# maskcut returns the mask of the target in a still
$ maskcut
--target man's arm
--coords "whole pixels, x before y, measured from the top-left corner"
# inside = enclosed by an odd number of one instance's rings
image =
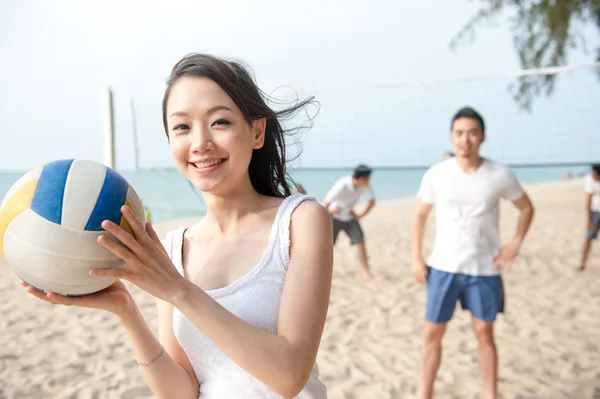
[[[593,194],[589,193],[586,193],[586,209],[587,219],[586,217],[588,229],[589,228],[591,228],[593,223],[592,218],[592,202]]]
[[[322,204],[323,207],[327,210],[330,215],[333,215],[339,212],[340,211],[339,207],[336,206],[332,208],[330,208],[331,203],[329,201],[325,200]]]
[[[513,173],[509,172],[506,186],[504,190],[503,198],[510,201],[520,212],[520,216],[517,225],[516,231],[510,243],[498,254],[498,258],[503,258],[510,263],[518,253],[528,231],[534,214],[534,209],[531,201],[527,194],[523,189]]]
[[[343,185],[341,180],[338,180],[331,188],[327,193],[322,204],[324,208],[328,211],[330,215],[334,215],[340,211],[339,207],[334,207],[333,209],[329,209],[331,205],[339,195]]]
[[[372,198],[368,201],[368,203],[365,209],[361,214],[357,215],[356,216],[357,219],[360,219],[364,217],[372,210],[375,205],[375,200],[376,199]]]
[[[594,191],[593,188],[593,182],[591,176],[587,175],[583,181],[583,188],[586,195],[586,205],[587,225],[589,229],[592,225],[592,200]]]
[[[500,251],[493,257],[494,266],[499,269],[504,267],[509,268],[512,263],[518,254],[532,221],[534,213],[534,208],[527,194],[523,192],[523,195],[516,200],[511,201],[517,209],[519,209],[520,213],[515,234],[510,242],[502,247]]]
[[[425,284],[428,270],[422,254],[422,244],[424,236],[427,219],[436,202],[435,187],[434,183],[435,179],[435,173],[434,169],[430,168],[425,173],[422,179],[417,195],[417,205],[413,222],[411,244],[411,263],[413,275],[416,281],[421,284]]]
[[[361,214],[354,214],[354,211],[353,213],[354,217],[358,220],[364,217],[372,210],[375,205],[375,196],[371,186],[369,184],[366,189],[368,203],[366,207]]]
[[[433,207],[433,205],[419,199],[415,213],[412,229],[411,250],[412,268],[415,279],[421,284],[425,284],[426,280],[427,270],[422,253],[422,244],[425,231],[425,228],[428,217]]]
[[[534,213],[534,209],[531,201],[526,193],[517,200],[512,202],[515,206],[520,212],[520,216],[517,224],[517,228],[513,239],[519,246],[522,244],[531,224],[533,217]]]

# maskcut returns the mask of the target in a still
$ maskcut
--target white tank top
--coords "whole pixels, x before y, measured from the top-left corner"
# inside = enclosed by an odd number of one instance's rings
[[[303,200],[314,200],[310,196],[295,194],[284,199],[277,212],[271,231],[267,246],[260,261],[246,274],[225,287],[204,291],[229,311],[246,322],[273,334],[277,334],[279,308],[289,260],[290,234],[290,224],[292,212]],[[276,392],[244,370],[235,363],[197,328],[175,307],[173,315],[173,329],[176,337],[189,358],[200,385],[199,398],[210,399],[281,398]],[[182,256],[183,237],[186,227],[182,227],[167,233],[164,240],[165,248],[177,270],[183,275]],[[296,399],[327,399],[327,388],[319,379],[318,367],[316,363],[305,387]]]

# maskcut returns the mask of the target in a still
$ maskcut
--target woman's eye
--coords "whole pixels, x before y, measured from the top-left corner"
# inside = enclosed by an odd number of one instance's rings
[[[219,119],[214,122],[213,121],[213,126],[218,125],[228,125],[230,124],[229,121],[228,121],[224,119]]]
[[[172,130],[188,130],[189,128],[189,126],[185,124],[178,124],[172,128],[174,129]]]

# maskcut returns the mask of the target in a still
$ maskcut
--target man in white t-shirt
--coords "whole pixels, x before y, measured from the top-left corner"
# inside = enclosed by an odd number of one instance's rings
[[[582,256],[579,268],[580,270],[584,270],[586,268],[588,255],[591,247],[591,242],[597,238],[600,227],[600,164],[594,164],[590,173],[584,177],[584,191],[586,194],[586,213],[587,231],[582,252]]]
[[[451,123],[451,141],[455,151],[455,156],[434,165],[424,174],[418,194],[418,202],[412,233],[412,270],[416,281],[427,286],[427,298],[421,366],[421,378],[420,391],[421,399],[432,398],[434,381],[441,362],[442,339],[448,322],[451,318],[458,300],[472,314],[474,331],[479,345],[479,361],[485,388],[485,399],[497,398],[497,355],[493,332],[493,324],[497,314],[504,311],[504,292],[500,269],[509,267],[517,255],[530,225],[533,214],[533,207],[528,197],[508,167],[480,157],[479,149],[485,138],[485,124],[480,114],[472,108],[463,108],[456,113]],[[499,230],[499,205],[501,198],[510,201],[521,211],[515,235],[506,245],[502,245]],[[433,250],[426,263],[422,254],[422,243],[427,218],[435,204],[436,210],[436,234]]]
[[[334,184],[327,194],[324,200],[324,207],[329,210],[332,217],[333,235],[334,245],[340,231],[344,231],[351,240],[351,244],[357,248],[359,259],[364,277],[370,281],[373,277],[369,270],[367,254],[364,241],[364,235],[359,220],[368,214],[375,205],[375,200],[373,192],[369,184],[372,171],[367,165],[360,165],[356,167],[352,176],[347,176],[340,179]],[[368,205],[362,213],[358,214],[354,212],[354,208],[364,193],[368,201]]]

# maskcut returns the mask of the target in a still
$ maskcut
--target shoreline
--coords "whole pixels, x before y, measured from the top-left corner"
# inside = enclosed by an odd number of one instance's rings
[[[153,221],[153,226],[161,238],[169,231],[185,226],[189,227],[196,223],[206,215],[205,214],[180,218],[172,219],[155,223]],[[583,178],[579,177],[566,180],[557,180],[542,182],[534,182],[521,185],[527,192],[532,189],[553,190],[561,187],[568,188],[575,186],[583,187]],[[414,204],[417,199],[416,195],[403,197],[393,199],[379,200],[376,199],[376,208],[380,207],[409,206]],[[363,206],[365,203],[361,203],[357,206]],[[314,198],[319,202],[318,199]]]

